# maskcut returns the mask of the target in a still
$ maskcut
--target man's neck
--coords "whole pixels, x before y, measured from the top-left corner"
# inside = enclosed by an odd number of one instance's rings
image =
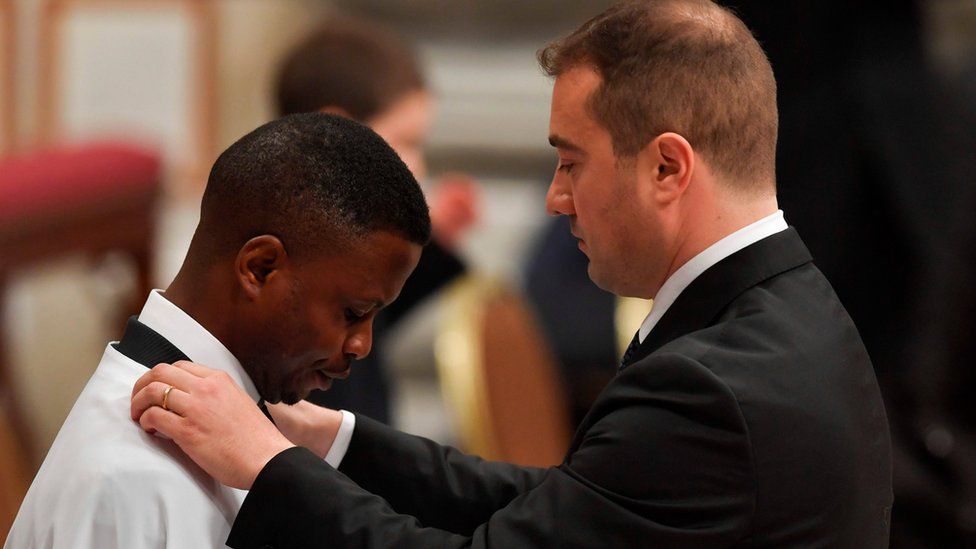
[[[721,208],[713,208],[687,216],[682,223],[683,227],[682,236],[678,243],[677,251],[665,277],[664,282],[690,260],[724,238],[737,231],[775,213],[779,209],[776,197],[774,196],[732,202],[729,206]]]
[[[219,297],[218,292],[210,291],[201,291],[202,287],[210,289],[213,285],[206,282],[207,275],[199,276],[187,272],[185,265],[164,292],[166,299],[178,307],[198,323],[225,346],[229,348],[223,320],[229,312],[224,310],[223,315],[216,313],[222,308],[217,306],[215,302]]]

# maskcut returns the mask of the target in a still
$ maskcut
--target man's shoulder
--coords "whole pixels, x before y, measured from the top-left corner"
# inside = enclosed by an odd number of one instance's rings
[[[155,474],[164,474],[175,466],[189,460],[172,463],[165,446],[173,444],[147,434],[130,416],[130,402],[132,387],[144,370],[137,369],[133,363],[113,349],[109,348],[72,407],[46,457],[45,463],[62,460],[70,463],[71,469],[80,472],[123,474],[131,470]]]
[[[171,441],[147,434],[129,416],[130,390],[141,372],[106,350],[106,355],[77,400],[51,447],[34,480],[22,507],[22,512],[38,513],[43,511],[75,513],[74,507],[101,508],[103,512],[148,517],[166,517],[165,509],[175,509],[186,506],[203,508],[226,507],[236,509],[243,497],[222,486],[200,469]]]
[[[245,493],[222,486],[189,460],[172,441],[148,435],[129,416],[131,389],[145,369],[109,348],[73,407],[50,449],[25,498],[11,531],[8,546],[12,548],[66,545],[75,547],[128,548],[157,547],[164,539],[168,546],[189,547],[222,547]]]
[[[828,282],[814,265],[808,263],[763,281],[739,294],[706,325],[674,338],[628,368],[635,375],[659,369],[662,363],[675,363],[678,356],[685,365],[675,375],[698,370],[688,365],[697,365],[714,375],[715,382],[725,385],[738,397],[773,387],[805,393],[828,392],[838,385],[844,385],[853,371],[873,376],[870,360],[853,323]]]
[[[687,355],[710,364],[722,350],[755,353],[749,358],[753,361],[780,360],[794,353],[806,353],[836,349],[838,346],[863,348],[853,322],[829,283],[815,265],[807,263],[763,281],[747,289],[733,299],[707,324],[676,338],[648,357],[661,353],[677,353]]]

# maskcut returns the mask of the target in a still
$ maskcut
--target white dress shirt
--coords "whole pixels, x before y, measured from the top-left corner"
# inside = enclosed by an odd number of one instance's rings
[[[708,269],[727,257],[761,240],[788,228],[782,209],[751,224],[721,239],[695,256],[683,265],[668,278],[654,298],[652,308],[639,329],[639,341],[643,342],[651,331],[685,288]]]
[[[146,367],[125,357],[110,345],[106,349],[101,362],[74,405],[28,491],[4,546],[8,549],[46,549],[55,548],[96,549],[191,548],[223,547],[246,492],[223,486],[197,467],[173,442],[146,434],[129,416],[131,391],[137,379],[147,371]],[[138,319],[171,342],[193,361],[224,371],[257,402],[259,393],[237,359],[215,337],[156,290],[149,297]]]

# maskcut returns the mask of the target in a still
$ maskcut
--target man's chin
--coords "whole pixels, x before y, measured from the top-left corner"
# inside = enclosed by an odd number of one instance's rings
[[[283,390],[280,394],[280,398],[278,402],[288,405],[293,405],[305,399],[311,391],[312,388],[303,388],[294,390]]]
[[[288,394],[281,397],[280,403],[288,405],[293,405],[299,402],[305,398],[308,394],[307,391],[304,395],[300,395],[296,393]]]
[[[590,279],[596,286],[605,291],[621,297],[640,297],[643,299],[651,299],[648,297],[643,297],[640,291],[631,284],[627,284],[625,279],[621,277],[614,277],[596,267],[592,259],[589,263],[587,272]]]
[[[587,273],[592,282],[601,289],[608,292],[615,293],[613,289],[613,285],[595,264],[592,259],[588,262]]]

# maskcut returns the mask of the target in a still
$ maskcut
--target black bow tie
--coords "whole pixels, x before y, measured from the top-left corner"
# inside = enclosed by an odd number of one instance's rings
[[[160,363],[167,363],[171,364],[182,360],[191,361],[189,357],[164,337],[138,320],[137,316],[132,316],[128,321],[122,339],[112,347],[128,358],[150,369]],[[257,404],[267,418],[274,424],[263,398]]]

